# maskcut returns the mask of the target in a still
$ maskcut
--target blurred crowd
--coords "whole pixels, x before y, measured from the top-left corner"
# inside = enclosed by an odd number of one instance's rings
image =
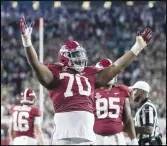
[[[137,31],[143,31],[147,26],[153,30],[153,37],[150,43],[141,53],[132,64],[127,67],[118,77],[118,84],[124,84],[129,86],[140,80],[145,80],[151,85],[151,92],[150,97],[157,107],[159,117],[166,117],[166,39],[166,4],[151,8],[141,5],[130,7],[123,5],[116,6],[112,5],[110,9],[106,9],[102,7],[94,8],[90,10],[86,11],[79,8],[69,8],[65,6],[58,8],[49,7],[45,9],[34,10],[29,8],[23,8],[19,7],[14,9],[10,7],[5,8],[1,4],[1,108],[4,115],[9,115],[9,109],[11,105],[16,103],[16,100],[22,90],[26,87],[30,87],[38,93],[39,93],[38,86],[39,84],[27,62],[22,44],[20,34],[19,23],[21,15],[25,15],[28,22],[35,21],[35,24],[32,35],[32,42],[39,56],[39,17],[44,17],[44,62],[57,62],[57,55],[58,51],[65,41],[70,40],[75,40],[82,44],[87,51],[89,61],[89,65],[94,65],[101,58],[107,57],[114,61],[121,56],[132,47],[135,42]],[[44,131],[50,135],[49,131],[52,130],[54,113],[46,89],[45,91],[44,98],[45,102],[44,109],[44,125],[51,128],[46,128]],[[136,104],[132,102],[132,113],[134,117],[136,108]],[[37,105],[39,105],[39,101],[37,101]]]

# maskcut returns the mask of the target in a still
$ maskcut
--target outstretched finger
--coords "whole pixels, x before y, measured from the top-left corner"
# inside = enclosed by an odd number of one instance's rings
[[[22,35],[25,34],[27,26],[25,20],[26,19],[22,16],[20,20],[20,30]]]
[[[145,40],[146,43],[148,44],[150,41],[152,37],[152,34],[148,36],[147,37]]]
[[[137,36],[140,36],[140,31],[138,31],[137,34]]]
[[[25,26],[26,29],[27,27],[26,21],[24,16],[22,16],[22,20]]]
[[[146,28],[142,34],[142,37],[145,39],[148,35],[151,31],[152,33],[151,29],[147,28]]]
[[[148,29],[146,33],[147,36],[149,34],[153,32],[152,31],[151,29]]]
[[[30,25],[31,28],[33,28],[35,23],[34,22],[33,20]]]
[[[22,17],[20,20],[20,30],[22,35],[25,34],[25,25]]]
[[[147,41],[151,40],[152,36],[152,34],[148,35],[150,36],[147,36],[146,40],[149,40]]]

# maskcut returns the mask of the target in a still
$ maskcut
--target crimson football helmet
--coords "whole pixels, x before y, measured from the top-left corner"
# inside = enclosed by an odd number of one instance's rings
[[[87,65],[87,61],[88,61],[86,53],[86,51],[78,42],[74,41],[67,41],[61,48],[58,53],[58,61],[64,65],[65,66],[73,69],[79,72],[81,72]]]
[[[97,67],[101,69],[103,69],[107,67],[112,65],[112,61],[110,59],[104,58],[105,59],[101,59],[96,65],[96,67]],[[108,84],[109,85],[115,85],[117,81],[117,76],[113,78]]]
[[[34,104],[36,99],[36,95],[34,91],[28,88],[26,89],[25,90],[25,91],[21,93],[21,98],[20,103],[22,104],[26,104],[26,103],[30,104]]]

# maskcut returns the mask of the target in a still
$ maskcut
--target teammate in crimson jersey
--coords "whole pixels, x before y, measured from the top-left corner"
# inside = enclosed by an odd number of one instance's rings
[[[21,95],[22,97],[20,101],[20,105],[13,106],[10,111],[11,117],[9,129],[9,135],[12,142],[13,140],[13,145],[37,145],[37,143],[36,136],[37,135],[39,139],[39,143],[40,145],[44,145],[44,140],[42,131],[40,125],[40,120],[41,114],[40,109],[33,105],[35,103],[36,97],[35,93],[34,91],[30,89],[26,89]],[[36,135],[34,134],[36,133]]]
[[[21,17],[20,24],[21,34],[22,40],[26,55],[28,61],[40,83],[46,88],[47,88],[55,110],[55,115],[54,119],[56,123],[56,130],[53,135],[52,142],[53,145],[58,144],[86,144],[92,144],[95,140],[95,136],[93,130],[94,121],[93,106],[94,92],[95,88],[104,86],[107,83],[133,61],[142,49],[147,45],[150,40],[152,36],[152,32],[150,29],[146,29],[141,35],[138,31],[138,35],[136,38],[136,42],[132,49],[119,59],[111,66],[101,71],[94,67],[87,67],[87,58],[86,51],[80,44],[75,41],[68,41],[63,45],[59,51],[58,56],[58,63],[46,64],[45,65],[39,62],[38,57],[34,48],[31,42],[31,36],[32,28],[34,24],[32,22],[28,28],[24,17]]]
[[[94,131],[96,134],[96,144],[101,145],[127,145],[123,134],[123,124],[126,128],[126,131],[132,140],[131,144],[134,145],[138,145],[136,138],[135,131],[132,118],[131,116],[131,112],[129,103],[129,99],[126,97],[130,97],[130,92],[127,86],[123,85],[115,85],[117,79],[116,77],[110,81],[106,86],[99,88],[95,90],[95,107],[94,111],[95,117]],[[102,69],[111,65],[112,65],[112,61],[108,59],[102,59],[95,65],[98,67]]]

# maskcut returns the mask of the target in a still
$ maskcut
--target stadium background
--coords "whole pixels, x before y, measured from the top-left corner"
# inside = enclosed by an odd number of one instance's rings
[[[131,48],[135,41],[136,32],[145,30],[143,28],[150,27],[153,31],[153,37],[151,42],[148,47],[144,49],[134,62],[125,69],[118,77],[118,84],[122,83],[128,86],[139,80],[145,80],[151,85],[151,98],[156,105],[160,121],[161,131],[163,135],[164,144],[166,141],[166,62],[166,6],[165,1],[143,2],[124,2],[115,1],[109,2],[101,1],[85,2],[79,1],[45,2],[29,1],[25,2],[9,1],[1,2],[1,144],[8,143],[8,135],[7,131],[9,116],[9,110],[12,104],[17,102],[16,97],[18,97],[21,91],[30,86],[39,96],[39,83],[35,78],[30,67],[27,62],[21,40],[19,26],[20,17],[24,14],[28,22],[35,20],[35,26],[32,35],[33,44],[37,52],[39,48],[39,18],[44,17],[44,62],[56,62],[58,51],[65,41],[70,40],[75,40],[81,43],[87,50],[89,59],[89,65],[95,64],[100,58],[106,57],[115,60]],[[46,90],[44,90],[44,118],[42,126],[46,140],[49,142],[53,129],[53,108]],[[131,102],[133,117],[136,109],[136,104]],[[37,100],[37,105],[39,105],[39,100]]]

